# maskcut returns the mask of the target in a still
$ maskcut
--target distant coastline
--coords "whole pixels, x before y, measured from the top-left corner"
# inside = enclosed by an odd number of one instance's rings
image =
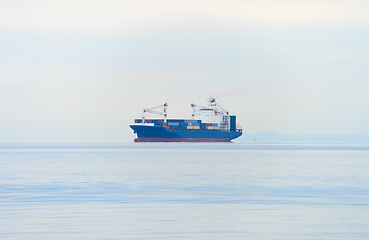
[[[312,134],[290,135],[286,135],[274,133],[262,132],[261,133],[249,134],[245,134],[238,139],[237,142],[256,143],[369,143],[369,135],[351,134]]]

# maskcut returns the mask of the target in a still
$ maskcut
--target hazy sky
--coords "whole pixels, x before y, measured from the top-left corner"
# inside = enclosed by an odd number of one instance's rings
[[[331,133],[338,134],[369,134],[369,1],[361,0],[335,1],[256,1],[146,0],[125,1],[67,0],[28,0],[1,0],[0,15],[0,142],[114,142],[133,141],[134,135],[128,126],[135,118],[140,117],[143,108],[155,106],[168,102],[168,117],[191,117],[190,103],[204,105],[211,94],[217,98],[217,102],[236,116],[245,133],[270,132],[285,134]]]

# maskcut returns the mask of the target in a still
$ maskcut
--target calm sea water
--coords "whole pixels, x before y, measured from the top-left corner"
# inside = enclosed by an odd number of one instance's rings
[[[0,144],[0,239],[369,239],[369,145],[307,145],[277,144],[273,145],[229,144],[193,144],[189,143],[145,144],[123,144]]]

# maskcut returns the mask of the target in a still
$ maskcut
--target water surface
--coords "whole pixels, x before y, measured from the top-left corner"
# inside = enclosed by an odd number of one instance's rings
[[[369,145],[302,144],[180,143],[130,143],[122,144],[0,144],[0,239],[6,239],[369,239]]]

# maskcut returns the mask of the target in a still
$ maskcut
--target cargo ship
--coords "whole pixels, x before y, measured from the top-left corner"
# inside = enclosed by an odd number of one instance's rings
[[[236,116],[232,115],[218,104],[214,98],[210,96],[207,107],[201,107],[191,103],[192,111],[192,115],[190,119],[167,119],[167,110],[168,104],[166,103],[157,107],[144,109],[142,118],[136,119],[134,124],[130,125],[130,128],[138,135],[133,142],[228,142],[242,135],[242,130],[236,123]],[[146,119],[145,114],[150,113],[162,115],[163,119]],[[160,112],[155,109],[162,108],[164,109]]]

